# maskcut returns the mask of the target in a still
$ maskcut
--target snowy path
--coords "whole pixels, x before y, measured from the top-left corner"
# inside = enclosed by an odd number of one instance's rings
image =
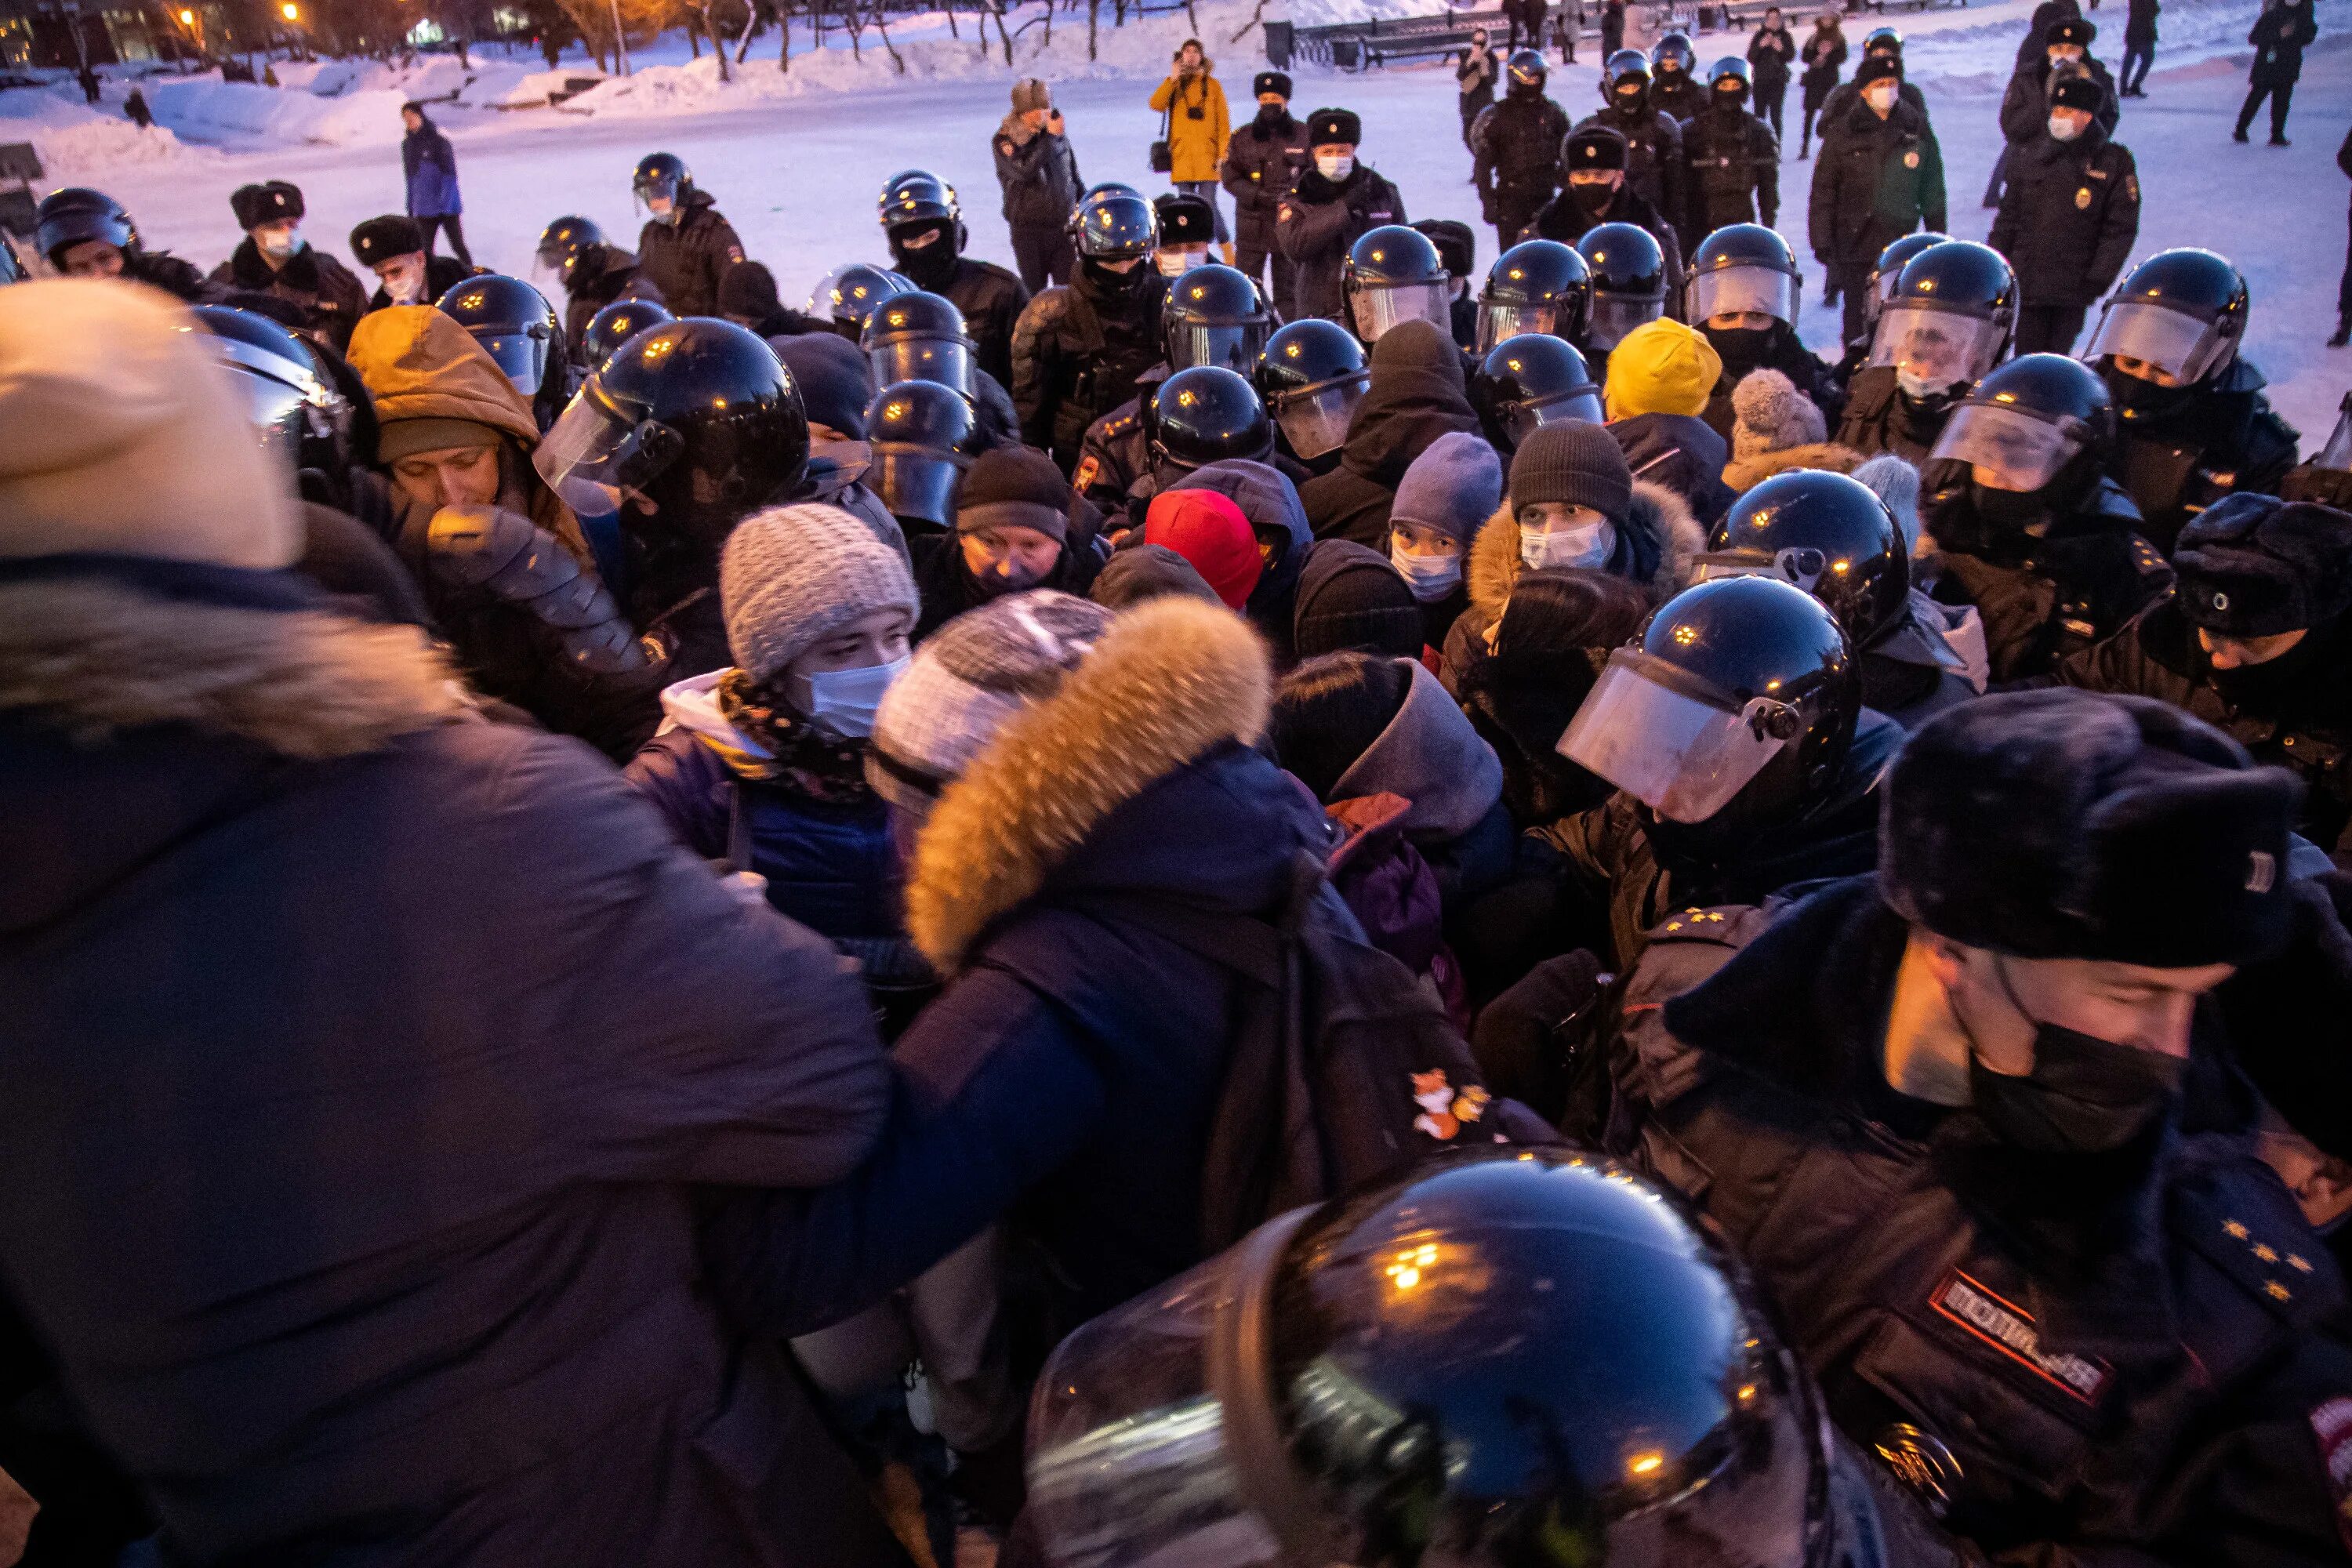
[[[480,261],[520,271],[543,223],[562,212],[583,211],[625,239],[636,230],[626,182],[635,158],[658,147],[682,153],[791,298],[844,260],[882,255],[870,205],[884,178],[908,164],[936,169],[962,191],[976,255],[1010,262],[987,146],[1005,101],[1002,77],[892,87],[868,95],[818,94],[697,117],[575,119],[546,111],[456,124],[471,242]],[[2352,49],[2321,48],[2310,57],[2295,100],[2290,151],[2229,142],[2244,70],[2225,55],[2195,60],[2197,53],[2242,38],[2249,5],[2172,0],[2149,99],[2129,102],[2120,136],[2137,155],[2147,196],[2139,255],[2170,244],[2206,244],[2231,255],[2247,272],[2256,300],[2249,354],[2271,377],[2274,400],[2315,447],[2352,378],[2352,350],[2326,351],[2346,240],[2347,184],[2333,160],[2352,115]],[[93,176],[127,202],[151,240],[209,267],[236,242],[226,194],[246,180],[289,177],[306,190],[313,240],[344,255],[342,237],[358,220],[400,206],[402,182],[394,147],[194,154],[172,163],[105,171]],[[2029,0],[1895,19],[1910,37],[1912,70],[1927,89],[1949,170],[1954,231],[1982,238],[1992,216],[1976,204],[1999,142],[1994,112]],[[1297,107],[1343,103],[1364,117],[1367,160],[1399,183],[1412,216],[1475,217],[1448,68],[1429,66],[1348,77],[1301,74]],[[1157,188],[1141,154],[1157,130],[1144,82],[1087,81],[1059,90],[1084,175]],[[1552,93],[1577,115],[1598,100],[1590,53],[1583,66],[1555,69]],[[1783,167],[1783,229],[1801,242],[1810,162]],[[1808,341],[1828,343],[1836,313],[1814,308],[1804,321]],[[1243,97],[1250,66],[1235,55],[1220,67],[1230,93]],[[2100,41],[2102,58],[2119,57],[2120,5],[2094,15],[2119,36]],[[1727,51],[1731,39],[1714,34],[1698,40],[1703,61]],[[1481,228],[1480,267],[1492,258],[1492,231]]]

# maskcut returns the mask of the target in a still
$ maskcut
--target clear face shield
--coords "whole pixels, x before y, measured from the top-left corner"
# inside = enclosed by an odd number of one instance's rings
[[[1952,310],[1936,309],[1907,302],[1886,306],[1879,314],[1867,364],[1895,368],[1907,389],[1916,385],[1932,394],[1972,385],[1994,366],[2007,334],[2001,324]]]
[[[1171,372],[1205,365],[1227,368],[1249,378],[1270,332],[1269,323],[1261,321],[1223,324],[1178,323],[1169,328],[1167,348]]]
[[[2219,325],[2183,312],[2140,301],[2118,301],[2106,306],[2084,359],[2092,363],[2111,356],[2126,357],[2157,366],[2184,386],[2202,381],[2223,366],[2233,344]]]
[[[968,340],[906,337],[873,345],[866,353],[877,388],[906,381],[927,382],[951,387],[968,399],[972,395],[972,345]]]
[[[527,397],[536,397],[544,381],[551,346],[549,335],[542,326],[518,332],[474,331],[472,335],[518,390]]]
[[[1597,351],[1611,351],[1634,329],[1663,317],[1664,297],[1594,292],[1586,336],[1587,345]]]
[[[1513,304],[1482,303],[1479,308],[1475,352],[1482,355],[1510,337],[1525,334],[1555,335],[1561,312],[1552,304]]]
[[[1949,460],[1966,463],[1980,472],[1979,481],[1992,489],[2021,493],[2036,491],[2050,484],[2085,444],[2078,425],[2074,420],[2052,421],[2011,408],[1982,404],[1964,404],[1954,411],[1930,454],[1929,462]]]
[[[1359,337],[1367,343],[1376,342],[1382,334],[1406,320],[1426,321],[1451,334],[1451,279],[1442,275],[1431,282],[1373,286],[1359,281],[1352,290],[1351,309]]]
[[[1277,426],[1295,456],[1303,460],[1314,460],[1343,446],[1352,416],[1370,385],[1368,374],[1281,395],[1272,411]]]
[[[1799,320],[1801,280],[1787,273],[1765,267],[1735,266],[1693,275],[1686,284],[1686,314],[1694,323],[1702,323],[1717,314],[1730,311],[1762,312],[1788,324]]]
[[[680,177],[667,174],[639,180],[633,187],[635,203],[639,210],[660,221],[675,224],[678,215],[678,197],[685,183]]]
[[[1631,794],[1667,821],[1694,825],[1714,816],[1805,731],[1801,716],[1790,705],[1760,696],[1742,703],[1692,674],[1634,647],[1617,648],[1555,749],[1560,755]]]
[[[1500,422],[1515,448],[1537,429],[1549,425],[1578,421],[1599,425],[1606,422],[1600,388],[1588,386],[1562,395],[1506,405],[1501,413]]]
[[[541,440],[532,456],[533,468],[552,490],[578,513],[601,515],[617,510],[625,491],[647,488],[685,452],[684,438],[674,429],[655,420],[639,420],[606,397],[598,380],[592,378],[578,392]]]
[[[968,460],[956,454],[904,443],[887,442],[873,445],[871,463],[862,479],[896,517],[918,519],[946,529],[954,526],[954,497]]]

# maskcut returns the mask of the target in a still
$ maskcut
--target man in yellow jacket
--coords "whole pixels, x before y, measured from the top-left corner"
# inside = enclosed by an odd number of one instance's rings
[[[1188,38],[1175,55],[1173,71],[1152,91],[1150,107],[1166,116],[1164,133],[1171,159],[1170,181],[1177,191],[1197,196],[1209,205],[1214,220],[1214,237],[1228,265],[1233,261],[1231,234],[1217,201],[1218,174],[1227,149],[1230,127],[1226,98],[1199,40]]]

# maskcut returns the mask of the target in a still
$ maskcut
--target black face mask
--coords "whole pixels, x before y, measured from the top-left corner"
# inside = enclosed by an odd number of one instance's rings
[[[1997,538],[2023,534],[2032,524],[2041,520],[2048,509],[2046,499],[2042,492],[2019,492],[1989,488],[1969,481],[1973,509],[1989,537]]]
[[[1750,329],[1717,329],[1709,327],[1704,329],[1706,336],[1717,351],[1726,370],[1733,374],[1736,378],[1766,363],[1777,336],[1776,328]]]
[[[1613,205],[1622,185],[1570,184],[1566,188],[1568,196],[1576,208],[1584,214],[1597,217],[1609,212]]]
[[[939,223],[929,225],[908,225],[889,232],[888,241],[897,268],[926,291],[941,292],[953,279],[957,264],[957,237],[953,224]],[[907,238],[918,238],[927,231],[938,237],[918,248],[908,248],[904,243]]]
[[[2133,424],[2160,421],[2183,413],[2195,396],[2196,387],[2189,385],[2168,388],[2123,372],[2110,363],[2101,373],[2121,417]]]
[[[2003,1141],[2021,1149],[2047,1153],[2095,1153],[2115,1151],[2142,1134],[2163,1115],[2180,1089],[2186,1059],[2113,1042],[2043,1022],[2036,1026],[2033,1069],[2023,1077],[1993,1073],[1971,1052],[1969,1070],[1976,1110]]]
[[[1261,104],[1255,122],[1261,130],[1273,131],[1286,129],[1291,118],[1286,106]]]
[[[1083,258],[1080,265],[1089,283],[1090,290],[1097,298],[1108,300],[1130,300],[1139,297],[1148,289],[1154,272],[1149,262],[1140,262],[1123,273],[1112,270],[1097,258]]]

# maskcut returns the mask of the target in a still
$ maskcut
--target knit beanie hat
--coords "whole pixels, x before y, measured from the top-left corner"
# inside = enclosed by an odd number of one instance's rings
[[[1748,461],[1766,454],[1827,440],[1825,417],[1809,397],[1799,392],[1788,376],[1780,371],[1765,368],[1751,372],[1736,385],[1731,398],[1735,419],[1732,449],[1735,461]]]
[[[1111,610],[1122,610],[1154,598],[1173,595],[1188,595],[1221,605],[1223,600],[1186,559],[1163,544],[1130,543],[1114,552],[1088,589],[1088,598]]]
[[[1230,498],[1213,490],[1177,489],[1160,492],[1150,503],[1144,531],[1146,543],[1166,545],[1191,563],[1228,608],[1242,609],[1264,571],[1264,561],[1247,518]]]
[[[2286,503],[2263,494],[2233,493],[2189,521],[2178,538],[2173,553],[2181,612],[2193,624],[2224,636],[2243,638],[2273,636],[2326,626],[2352,608],[2352,515],[2312,502]]]
[[[755,682],[765,681],[814,645],[865,616],[891,607],[906,612],[910,628],[919,605],[907,564],[859,520],[831,505],[803,503],[766,509],[741,521],[729,536],[721,557],[719,581],[722,609],[732,657]]]
[[[942,790],[958,777],[1013,713],[1053,694],[1108,630],[1112,611],[1070,595],[1042,590],[1001,596],[949,621],[919,647],[908,669],[890,688],[877,711],[866,763],[869,784],[892,805],[918,816],[926,815]]]
[[[1438,531],[1466,544],[1500,504],[1505,481],[1501,461],[1493,446],[1478,435],[1456,431],[1441,436],[1411,462],[1397,488],[1391,511],[1391,521]]]
[[[1579,419],[1540,426],[1518,445],[1511,466],[1508,498],[1514,511],[1534,503],[1559,503],[1591,507],[1613,521],[1622,521],[1630,508],[1633,478],[1622,447],[1605,427]]]
[[[776,280],[766,265],[744,258],[731,263],[721,273],[716,292],[717,312],[723,316],[739,316],[761,321],[779,312],[782,308]]]
[[[399,215],[385,215],[362,222],[352,230],[348,240],[353,254],[363,267],[373,267],[399,257],[425,251],[425,244],[421,229],[413,218]]]
[[[1051,89],[1039,79],[1024,78],[1015,81],[1011,89],[1011,102],[1013,112],[1019,113],[1035,110],[1046,110],[1051,108]]]
[[[1921,482],[1916,469],[1903,458],[1890,453],[1871,458],[1852,470],[1852,477],[1872,490],[1886,505],[1914,554],[1918,551],[1921,531],[1918,510]]]
[[[1643,324],[1626,335],[1609,356],[1604,397],[1607,416],[1612,422],[1652,412],[1697,416],[1704,413],[1723,370],[1720,356],[1703,332],[1680,322],[1662,318]]]
[[[1034,448],[1010,445],[994,448],[980,456],[965,473],[956,499],[956,528],[962,533],[1003,526],[1024,526],[1066,543],[1073,490],[1051,458]]]
[[[1409,658],[1418,656],[1425,641],[1425,617],[1412,591],[1388,559],[1357,542],[1335,538],[1318,542],[1310,551],[1297,586],[1293,625],[1295,648],[1301,660],[1323,654],[1352,650]]]
[[[67,279],[0,287],[0,560],[96,552],[260,571],[283,569],[301,556],[305,532],[290,472],[255,441],[231,374],[186,309],[163,292],[117,282]]]
[[[864,414],[875,393],[869,363],[857,345],[834,332],[818,331],[772,340],[772,344],[800,391],[808,419],[852,440],[863,440],[867,433]]]

